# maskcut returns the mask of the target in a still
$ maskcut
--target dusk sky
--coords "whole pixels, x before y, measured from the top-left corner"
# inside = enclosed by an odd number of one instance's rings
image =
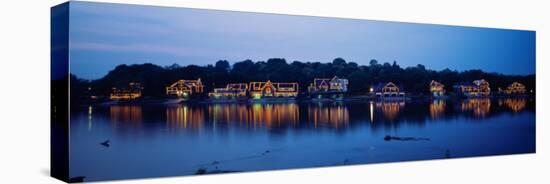
[[[481,69],[485,71],[522,75],[535,73],[535,32],[510,30],[386,22],[350,19],[343,19],[236,12],[112,4],[104,4],[81,2],[71,2],[70,37],[70,66],[71,72],[81,78],[90,79],[101,78],[118,65],[150,63],[166,66],[176,63],[183,66],[191,64],[202,65],[213,64],[219,60],[227,60],[232,63],[248,59],[255,61],[264,61],[270,58],[285,58],[289,63],[295,60],[308,61],[331,62],[334,58],[341,57],[350,62],[367,65],[371,59],[377,59],[379,63],[396,61],[402,67],[424,64],[428,69],[441,70],[447,68],[460,71],[471,69]]]

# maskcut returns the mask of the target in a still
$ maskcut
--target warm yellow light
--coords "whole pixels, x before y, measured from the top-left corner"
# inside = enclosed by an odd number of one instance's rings
[[[374,117],[374,105],[372,101],[370,103],[370,109],[369,107],[370,111],[370,117],[371,123],[373,123]]]
[[[262,96],[258,93],[254,93],[253,96],[254,99],[260,99],[261,97]]]
[[[94,107],[90,106],[88,108],[88,113],[90,116],[93,112],[93,108]]]

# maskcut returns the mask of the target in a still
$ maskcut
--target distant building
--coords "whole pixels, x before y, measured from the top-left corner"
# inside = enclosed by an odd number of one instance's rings
[[[485,97],[489,96],[491,91],[489,83],[483,79],[479,79],[481,80],[475,80],[471,83],[463,83],[455,85],[453,87],[457,93],[458,94],[468,97]]]
[[[446,91],[445,90],[444,85],[434,80],[432,80],[429,87],[430,89],[431,94],[435,97],[439,97],[444,96]]]
[[[142,93],[142,89],[143,89],[140,83],[132,82],[131,82],[127,88],[119,88],[113,87],[110,95],[110,99],[113,100],[132,100],[141,97]]]
[[[196,80],[179,80],[166,88],[166,94],[169,96],[183,97],[187,97],[195,94],[199,94],[203,92],[203,86],[200,78]]]
[[[296,97],[298,94],[298,83],[272,83],[272,82],[268,80],[267,82],[250,82],[249,89],[251,98],[258,99],[265,97]]]
[[[334,78],[315,78],[313,82],[309,85],[308,90],[309,93],[342,93],[347,92],[347,90],[348,80],[339,78],[336,76],[332,77]]]
[[[502,93],[511,95],[516,94],[525,94],[526,92],[526,87],[522,84],[518,82],[514,82],[508,86],[505,90],[501,90]]]
[[[380,83],[376,86],[373,88],[373,92],[379,97],[404,97],[405,95],[405,91],[404,93],[403,88],[398,86],[391,82],[387,82],[389,83]]]
[[[214,91],[208,94],[210,98],[211,97],[217,98],[224,97],[237,97],[246,96],[247,91],[248,89],[248,85],[245,83],[234,83],[232,84],[226,84],[228,85],[224,88],[215,88]]]

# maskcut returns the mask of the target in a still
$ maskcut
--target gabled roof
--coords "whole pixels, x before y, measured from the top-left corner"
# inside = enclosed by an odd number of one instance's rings
[[[263,90],[265,87],[270,86],[273,88],[274,88],[274,87],[270,80],[266,81],[268,82],[250,82],[250,90],[252,91],[256,91]]]
[[[489,84],[488,83],[486,80],[482,79],[478,80],[474,80],[473,83],[473,84],[480,85],[484,83],[485,83]]]
[[[185,87],[189,87],[203,85],[200,83],[202,83],[200,78],[196,80],[184,80],[182,79],[177,81],[170,85],[170,87],[175,87],[179,85],[184,85]]]
[[[430,83],[430,86],[435,86],[433,85],[438,86],[444,87],[444,85],[443,84],[438,82],[434,80],[433,79]]]
[[[513,83],[508,86],[510,87],[526,87],[524,85],[518,82],[513,82]]]
[[[328,86],[333,82],[339,82],[346,81],[347,84],[347,79],[342,79],[337,76],[332,77],[334,78],[315,78],[313,84],[316,88],[322,88],[320,87],[324,85]]]
[[[322,78],[315,78],[314,80],[314,84],[316,88],[319,88],[324,85],[328,86],[329,85],[329,81],[332,79]]]
[[[383,88],[389,85],[393,85],[400,89],[400,91],[403,91],[404,88],[403,87],[401,84],[397,85],[392,82],[387,82],[385,83],[381,82],[379,83],[373,87],[373,90],[376,91],[382,91]]]
[[[274,88],[276,87],[272,85],[274,84],[269,80],[267,82],[263,83],[263,87],[262,85],[261,88],[262,90],[269,86],[269,87]]]
[[[267,87],[269,86],[270,87],[277,91],[282,88],[286,88],[287,90],[284,91],[289,91],[288,88],[291,88],[295,90],[293,91],[297,91],[298,89],[298,84],[296,83],[277,83],[279,82],[273,83],[269,80],[266,82],[250,82],[250,91],[259,91],[263,90]]]
[[[467,87],[465,86],[472,87],[476,87],[482,84],[482,83],[486,83],[489,84],[486,80],[482,79],[478,80],[475,80],[472,82],[471,83],[467,82],[459,82],[452,86],[455,88],[462,87]]]

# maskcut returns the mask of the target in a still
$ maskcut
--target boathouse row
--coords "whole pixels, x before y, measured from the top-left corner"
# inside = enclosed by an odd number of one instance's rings
[[[227,84],[225,88],[214,88],[212,92],[208,93],[209,97],[217,98],[230,97],[245,97],[249,95],[253,98],[274,97],[296,97],[299,93],[299,83],[293,83],[271,82],[270,80],[264,82],[234,83]],[[339,78],[336,76],[332,78],[316,78],[309,85],[307,91],[310,95],[339,94],[343,94],[347,92],[349,83],[347,79]],[[166,87],[166,95],[180,98],[184,98],[196,95],[204,94],[204,86],[200,78],[195,80],[179,80]],[[460,83],[453,85],[456,94],[468,97],[485,97],[490,95],[491,91],[489,82],[481,78],[470,83]],[[121,99],[124,100],[131,100],[141,97],[143,86],[137,82],[131,82],[127,87],[117,88],[112,88],[109,98],[115,100]],[[370,88],[370,94],[380,97],[402,97],[406,94],[403,87],[392,82],[380,83]],[[514,82],[504,89],[499,88],[499,94],[524,94],[528,91],[522,83]],[[443,84],[433,79],[428,86],[431,94],[435,97],[444,96],[446,92]]]
[[[460,83],[453,86],[454,89],[457,94],[462,95],[468,97],[486,97],[490,95],[491,91],[490,84],[486,80],[482,79],[478,80],[475,80],[471,83]]]
[[[446,89],[445,91],[445,86],[437,81],[433,80],[430,83],[429,88],[431,95],[435,97],[440,97],[445,95]]]
[[[397,85],[392,82],[387,82],[389,83],[380,83],[374,87],[373,88],[371,91],[378,97],[404,97],[406,92],[402,91],[403,87]]]
[[[113,100],[120,100],[118,99],[127,100],[131,100],[136,99],[142,96],[142,90],[143,88],[141,84],[136,82],[132,82],[130,83],[129,83],[128,87],[124,88],[119,88],[113,87],[111,92],[109,98]]]

